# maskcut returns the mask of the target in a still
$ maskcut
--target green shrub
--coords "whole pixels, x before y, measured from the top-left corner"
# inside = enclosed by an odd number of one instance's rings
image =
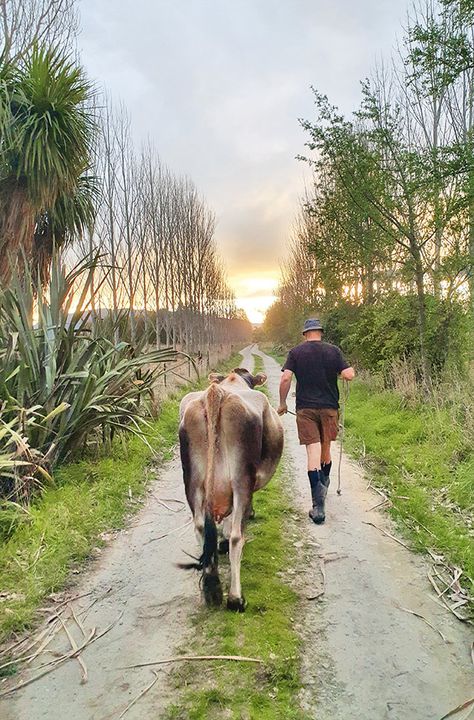
[[[341,346],[350,360],[365,369],[380,372],[387,376],[394,361],[402,359],[410,361],[415,368],[419,366],[420,353],[418,340],[416,296],[394,293],[370,305],[342,304],[324,314],[326,332],[325,339]],[[437,299],[429,294],[426,298],[426,351],[432,371],[435,377],[447,368],[462,370],[467,362],[467,317],[463,308],[459,303]]]

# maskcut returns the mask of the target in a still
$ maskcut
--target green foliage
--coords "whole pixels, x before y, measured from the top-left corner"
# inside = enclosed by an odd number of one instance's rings
[[[34,48],[31,55],[12,77],[16,81],[11,88],[10,108],[11,112],[11,143],[4,151],[4,160],[8,176],[25,182],[29,197],[36,206],[47,206],[56,200],[60,192],[74,192],[79,177],[88,166],[93,130],[90,115],[84,111],[83,107],[91,92],[91,85],[85,78],[82,68],[66,57],[59,50],[44,48]]]
[[[55,259],[47,291],[38,295],[36,323],[32,318],[34,280],[30,276],[25,283],[17,278],[0,295],[0,428],[0,452],[4,458],[0,465],[5,490],[18,499],[29,492],[23,492],[26,480],[39,473],[43,478],[50,479],[42,468],[51,467],[85,447],[87,443],[102,442],[110,438],[115,430],[128,430],[142,435],[147,400],[158,375],[163,372],[163,364],[176,358],[176,353],[169,349],[145,352],[124,342],[115,343],[107,338],[95,335],[91,326],[87,300],[94,269],[94,262],[83,262],[67,274],[58,258]],[[81,293],[75,291],[82,280]],[[7,473],[7,463],[14,463]]]
[[[92,113],[85,108],[92,95],[92,88],[81,67],[57,49],[37,47],[17,65],[13,66],[3,61],[0,65],[0,80],[2,91],[0,106],[0,127],[2,138],[0,153],[0,249],[2,256],[0,270],[3,277],[8,278],[11,271],[8,264],[16,260],[40,261],[47,266],[53,249],[53,240],[57,245],[64,240],[67,231],[79,231],[92,220],[95,186],[91,178],[87,178],[95,132],[95,125]]]
[[[317,316],[322,319],[325,330],[324,339],[341,347],[350,362],[359,368],[380,373],[388,380],[393,364],[402,359],[410,362],[419,380],[420,372],[420,349],[416,337],[417,298],[411,294],[401,295],[397,293],[392,293],[371,304],[355,304],[349,301],[341,302],[331,308],[306,308],[292,311],[278,301],[268,310],[263,326],[264,339],[273,343],[284,350],[302,341],[301,328],[305,317]],[[458,302],[438,299],[432,295],[426,295],[426,348],[433,381],[450,371],[455,371],[464,376],[468,360],[466,341],[469,318],[463,306]]]
[[[350,303],[342,303],[332,310],[324,312],[325,339],[342,347],[350,361],[362,368],[387,374],[396,360],[405,359],[411,361],[414,367],[419,369],[420,365],[419,345],[414,339],[416,335],[416,316],[417,298],[412,295],[401,295],[394,293],[370,305],[354,305]],[[453,369],[463,372],[466,360],[465,340],[467,332],[467,317],[464,309],[459,303],[440,300],[429,294],[426,298],[426,349],[434,379],[444,370]]]

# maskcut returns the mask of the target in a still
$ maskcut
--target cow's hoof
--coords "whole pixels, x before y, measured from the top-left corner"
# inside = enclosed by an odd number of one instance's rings
[[[208,606],[216,607],[221,606],[223,599],[222,587],[218,576],[214,575],[205,575],[203,579],[203,593],[206,604]]]
[[[224,539],[219,542],[218,549],[219,554],[223,555],[228,554],[229,550],[229,540],[224,538]]]
[[[229,597],[227,600],[227,609],[235,612],[244,613],[246,606],[246,602],[243,596],[239,598],[233,598]]]
[[[314,508],[308,512],[309,516],[312,521],[316,524],[323,524],[325,521],[325,512],[321,508],[313,507]]]

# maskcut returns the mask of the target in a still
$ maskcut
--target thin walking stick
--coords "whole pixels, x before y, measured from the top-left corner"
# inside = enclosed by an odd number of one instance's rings
[[[343,447],[345,428],[345,407],[349,392],[349,385],[347,380],[343,380],[343,386],[341,414],[341,432],[339,448],[338,475],[337,495],[341,496],[342,492],[341,485],[341,467],[343,451]]]

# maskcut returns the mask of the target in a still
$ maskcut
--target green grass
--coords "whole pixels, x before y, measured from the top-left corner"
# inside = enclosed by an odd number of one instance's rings
[[[11,632],[21,630],[34,622],[36,610],[47,595],[63,588],[71,578],[71,570],[89,557],[93,548],[101,545],[100,533],[125,526],[128,516],[139,508],[149,480],[147,469],[152,461],[155,466],[169,459],[177,439],[178,409],[180,398],[191,388],[187,385],[162,405],[159,417],[151,423],[149,441],[153,450],[135,436],[117,438],[108,455],[97,460],[86,460],[62,466],[55,474],[55,486],[45,489],[42,495],[33,502],[7,541],[0,545],[0,592],[7,593],[7,599],[0,603],[0,640],[4,640]],[[221,365],[227,368],[236,366],[241,356],[234,356]],[[199,385],[207,384],[204,379]]]
[[[441,552],[449,562],[462,568],[471,582],[470,590],[474,592],[474,540],[473,521],[474,499],[474,448],[466,446],[461,424],[453,421],[453,416],[448,410],[430,408],[428,404],[414,407],[405,407],[400,397],[394,393],[375,389],[368,383],[353,381],[346,411],[347,448],[361,459],[374,483],[387,491],[393,504],[391,512],[416,549],[422,550],[428,547]]]
[[[216,610],[202,609],[195,615],[193,639],[182,651],[187,654],[212,654],[243,655],[263,659],[263,665],[226,662],[216,662],[206,668],[190,664],[175,671],[173,675],[177,687],[181,689],[179,701],[168,708],[165,716],[166,720],[209,720],[226,717],[230,720],[302,720],[303,716],[299,708],[296,695],[301,686],[299,674],[299,640],[293,626],[298,613],[298,596],[280,577],[282,571],[293,563],[294,555],[287,537],[289,511],[291,504],[285,479],[287,472],[285,465],[281,464],[270,484],[253,497],[257,518],[249,524],[242,562],[242,587],[249,604],[244,614],[235,614],[223,609]],[[221,577],[229,578],[229,564],[227,559],[221,563]],[[254,373],[263,371],[263,363],[260,357],[254,356],[255,364]]]

